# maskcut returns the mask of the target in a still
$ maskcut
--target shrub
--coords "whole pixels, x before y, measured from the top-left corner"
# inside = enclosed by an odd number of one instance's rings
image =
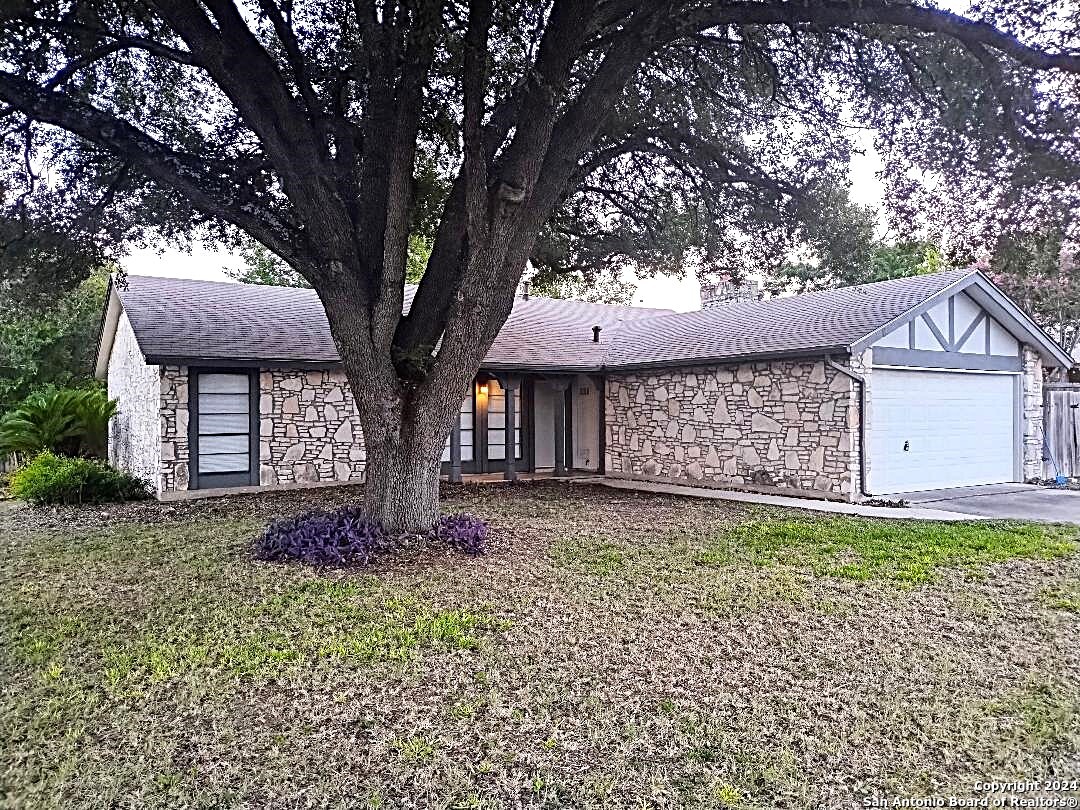
[[[120,471],[101,461],[59,456],[45,450],[27,464],[14,472],[11,477],[10,492],[13,497],[37,504],[69,504],[140,500],[151,497],[152,491],[149,482]]]
[[[331,565],[368,564],[376,554],[393,548],[393,540],[380,522],[356,506],[346,506],[333,511],[308,511],[295,516],[272,522],[258,539],[256,546],[256,555],[259,559],[277,561],[293,559],[316,564]]]
[[[116,400],[109,400],[106,393],[99,388],[70,389],[50,388],[28,396],[15,410],[5,415],[0,422],[0,456],[12,453],[34,454],[45,449],[61,456],[101,457],[105,453],[107,425],[117,408]]]
[[[437,538],[445,542],[457,551],[472,555],[478,555],[486,553],[489,534],[489,524],[478,517],[465,513],[441,517],[436,525],[434,533]]]

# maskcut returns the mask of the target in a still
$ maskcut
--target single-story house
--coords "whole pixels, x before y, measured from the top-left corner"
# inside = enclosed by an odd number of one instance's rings
[[[445,473],[585,472],[613,477],[856,500],[864,496],[964,485],[1019,481],[1043,475],[1042,388],[1044,369],[1071,365],[1071,358],[1016,305],[978,271],[958,270],[763,301],[715,301],[703,290],[703,309],[687,313],[521,296],[478,373],[443,456]],[[95,370],[120,405],[108,437],[112,462],[151,481],[162,499],[242,489],[319,485],[363,480],[365,456],[361,427],[321,303],[313,290],[136,276],[109,288]]]

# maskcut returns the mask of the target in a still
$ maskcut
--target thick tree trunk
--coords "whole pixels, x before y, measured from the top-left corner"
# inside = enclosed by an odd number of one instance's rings
[[[441,454],[479,362],[457,362],[454,374],[420,380],[402,380],[390,359],[392,349],[373,340],[373,334],[379,334],[389,343],[399,316],[389,311],[378,312],[369,320],[357,302],[364,301],[364,290],[336,289],[333,294],[320,293],[360,418],[366,459],[363,507],[393,533],[423,534],[432,529],[438,517]]]
[[[438,519],[439,495],[439,451],[435,454],[399,443],[368,447],[367,454],[364,493],[364,509],[380,520],[392,533],[426,534]]]

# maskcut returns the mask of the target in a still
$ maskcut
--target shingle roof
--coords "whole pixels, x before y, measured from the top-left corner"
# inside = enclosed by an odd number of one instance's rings
[[[763,301],[733,303],[702,311],[678,313],[667,310],[598,304],[543,298],[519,299],[486,358],[485,367],[530,370],[597,370],[604,367],[633,367],[841,351],[974,272],[959,270]],[[144,354],[151,363],[194,361],[259,361],[304,364],[330,364],[340,361],[321,303],[314,290],[130,275],[125,289],[117,291]],[[600,343],[592,342],[593,325],[603,326]]]
[[[127,288],[117,291],[147,361],[157,363],[170,360],[231,361],[259,360],[280,363],[336,363],[340,359],[320,300],[314,290],[146,276],[127,276]],[[485,365],[492,368],[553,369],[560,368],[589,370],[602,367],[604,351],[611,346],[611,333],[625,320],[671,314],[671,310],[619,306],[535,297],[518,301],[486,358]],[[602,326],[601,343],[592,342],[592,325]],[[410,286],[405,297],[407,307],[413,290]]]
[[[336,362],[340,359],[329,329],[322,303],[313,290],[222,282],[128,275],[126,288],[117,291],[144,355],[152,363],[167,358],[239,360],[274,360],[308,362]]]
[[[659,316],[675,314],[670,310],[588,303],[563,299],[531,298],[516,301],[513,310],[485,358],[485,366],[492,368],[575,369],[591,370],[601,368],[605,363],[605,356],[620,333],[630,323],[637,320],[652,320]],[[593,325],[601,326],[600,342],[593,342]]]
[[[643,366],[719,359],[820,353],[827,350],[840,351],[974,272],[970,270],[957,270],[760,301],[728,303],[709,309],[629,322],[618,333],[605,361],[609,366]]]

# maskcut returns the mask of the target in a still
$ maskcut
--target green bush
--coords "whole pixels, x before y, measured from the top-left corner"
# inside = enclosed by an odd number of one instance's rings
[[[0,419],[0,457],[12,453],[31,455],[43,450],[66,456],[101,457],[105,454],[108,420],[116,413],[117,405],[115,400],[109,400],[105,392],[96,388],[49,388],[29,396],[15,409]]]
[[[148,499],[153,494],[150,485],[147,481],[117,470],[102,461],[59,456],[45,450],[12,475],[9,491],[13,497],[37,504],[75,504]]]

